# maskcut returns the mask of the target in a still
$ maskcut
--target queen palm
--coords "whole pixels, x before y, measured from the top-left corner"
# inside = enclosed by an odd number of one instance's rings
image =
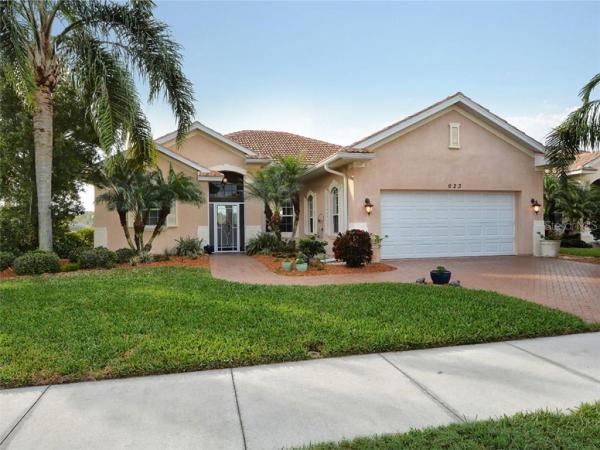
[[[149,123],[142,111],[133,76],[138,76],[148,83],[150,102],[162,94],[172,108],[178,122],[178,143],[182,140],[192,120],[194,109],[191,85],[182,72],[180,48],[172,39],[166,25],[155,19],[152,12],[153,2],[144,0],[126,2],[91,0],[3,0],[0,4],[0,66],[7,72],[24,102],[32,107],[33,114],[36,185],[38,202],[39,240],[40,249],[48,250],[52,249],[51,186],[53,135],[53,94],[59,83],[69,83],[78,90],[85,101],[89,117],[98,135],[100,144],[105,151],[124,145],[130,149],[135,161],[140,165],[153,159],[154,149]]]
[[[597,94],[600,87],[600,73],[594,76],[581,90],[579,94],[582,102],[581,106],[571,113],[564,122],[554,129],[547,139],[546,145],[547,151],[547,157],[552,165],[559,167],[563,180],[565,179],[566,171],[568,167],[581,151],[600,151],[600,99],[592,99],[592,95]]]

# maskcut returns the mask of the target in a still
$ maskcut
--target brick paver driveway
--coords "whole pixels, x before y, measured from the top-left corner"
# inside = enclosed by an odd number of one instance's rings
[[[246,283],[312,285],[375,282],[413,282],[419,277],[428,276],[429,270],[439,265],[443,265],[453,272],[453,280],[460,280],[463,286],[469,288],[492,290],[525,299],[574,314],[588,321],[600,323],[600,265],[596,264],[547,258],[537,258],[529,256],[483,257],[469,258],[443,258],[384,261],[398,269],[392,272],[344,275],[325,275],[306,277],[288,277],[274,274],[258,261],[245,255],[233,254],[212,256],[210,266],[214,277]]]

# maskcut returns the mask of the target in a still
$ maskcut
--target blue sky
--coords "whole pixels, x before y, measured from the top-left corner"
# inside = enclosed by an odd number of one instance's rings
[[[223,133],[244,129],[265,129],[289,131],[342,144],[348,144],[457,91],[461,91],[540,140],[578,102],[577,93],[581,86],[600,70],[600,3],[554,2],[512,3],[466,2],[381,3],[377,2],[219,3],[165,0],[157,2],[156,15],[170,25],[175,38],[183,47],[185,72],[194,84],[197,110],[196,119]],[[168,107],[161,102],[146,106],[155,137],[172,130],[175,123]]]

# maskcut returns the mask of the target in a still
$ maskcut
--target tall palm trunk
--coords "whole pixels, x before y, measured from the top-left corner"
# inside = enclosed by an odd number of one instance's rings
[[[170,208],[162,208],[159,213],[158,221],[150,238],[144,247],[144,251],[150,251],[154,240],[161,232],[167,221],[167,217],[170,213]]]
[[[130,234],[128,225],[127,220],[127,211],[119,210],[118,213],[120,221],[120,223],[124,232],[128,244],[132,250],[136,250],[136,248]]]
[[[53,141],[53,113],[52,96],[50,88],[46,86],[40,86],[35,97],[35,108],[33,114],[33,122],[35,169],[38,213],[38,229],[39,249],[51,251],[53,242],[52,229],[51,195],[52,191],[52,163]]]

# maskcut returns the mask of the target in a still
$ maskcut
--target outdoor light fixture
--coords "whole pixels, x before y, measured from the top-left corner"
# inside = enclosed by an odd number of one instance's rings
[[[364,207],[367,214],[370,215],[373,209],[374,205],[371,203],[369,198],[365,198],[365,200]]]
[[[537,200],[533,198],[531,200],[531,205],[535,214],[538,214],[540,210],[541,206]]]
[[[226,175],[223,175],[222,182],[222,184],[224,184],[228,183],[228,180]]]

